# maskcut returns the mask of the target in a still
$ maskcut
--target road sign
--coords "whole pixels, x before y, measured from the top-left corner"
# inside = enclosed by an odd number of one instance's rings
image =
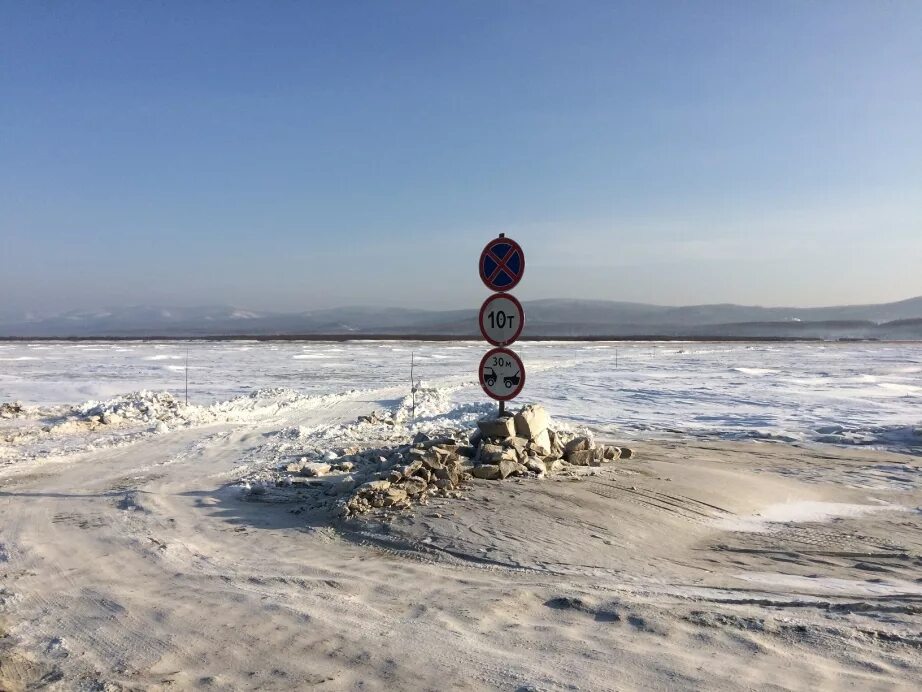
[[[479,315],[479,324],[481,333],[487,341],[496,346],[504,346],[514,343],[521,333],[524,325],[524,311],[520,302],[512,294],[498,293],[488,297],[482,306]]]
[[[524,274],[525,264],[525,258],[524,253],[518,243],[501,235],[488,243],[482,252],[479,263],[479,271],[482,280],[487,287],[494,291],[501,292],[510,290],[518,284]]]
[[[496,400],[503,402],[513,399],[521,392],[525,382],[525,371],[523,363],[517,354],[506,348],[494,348],[486,353],[480,363],[479,377],[481,385],[486,394]]]

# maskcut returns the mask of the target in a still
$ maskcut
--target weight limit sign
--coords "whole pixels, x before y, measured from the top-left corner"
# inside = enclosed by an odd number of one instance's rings
[[[482,336],[491,344],[495,346],[505,346],[513,343],[519,338],[524,326],[524,311],[522,305],[514,296],[507,294],[493,294],[483,303],[479,315],[479,325]]]
[[[525,382],[525,371],[523,363],[517,354],[507,348],[495,348],[486,353],[480,363],[479,377],[481,385],[486,394],[497,401],[507,401],[513,399],[521,392]]]

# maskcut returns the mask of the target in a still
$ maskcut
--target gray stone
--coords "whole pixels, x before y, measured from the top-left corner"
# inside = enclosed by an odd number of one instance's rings
[[[487,419],[478,421],[478,427],[484,438],[497,439],[504,439],[515,435],[515,423],[513,417],[503,417],[505,418]]]
[[[299,477],[294,477],[290,480],[293,486],[310,487],[320,487],[324,485],[323,481],[318,480],[301,476]]]
[[[500,478],[505,478],[510,475],[517,474],[525,471],[525,467],[516,460],[506,459],[502,459],[498,465]]]
[[[504,447],[488,443],[484,443],[480,448],[478,454],[478,459],[486,463],[497,463],[507,451]]]
[[[538,453],[538,455],[543,456],[551,453],[552,449],[549,433],[546,429],[532,438],[528,448]]]
[[[462,457],[457,454],[453,452],[442,458],[443,463],[447,466],[457,466],[461,461]]]
[[[453,490],[457,484],[452,482],[450,479],[439,479],[435,481],[435,486],[441,490]]]
[[[504,446],[511,447],[519,451],[526,449],[530,442],[529,438],[518,436],[514,436],[516,437],[509,438],[504,442]]]
[[[430,439],[420,445],[426,450],[434,447],[442,447],[456,444],[455,438],[443,436],[441,437]]]
[[[634,457],[634,451],[630,448],[622,447],[620,457],[622,459],[630,459]]]
[[[303,465],[300,473],[305,476],[312,477],[316,477],[326,475],[331,471],[331,465],[327,463],[315,462],[310,462]]]
[[[499,454],[492,454],[486,458],[482,457],[484,462],[496,464],[501,463],[504,461],[508,461],[517,462],[519,459],[519,454],[513,447],[508,449],[503,449]]]
[[[375,492],[386,491],[391,487],[391,483],[389,481],[381,480],[376,480],[365,483],[359,487],[359,491],[363,493],[370,492]]]
[[[534,457],[529,457],[525,462],[525,467],[529,470],[535,473],[540,477],[543,477],[546,473],[546,466],[542,461]]]
[[[327,483],[325,487],[324,493],[329,496],[338,496],[352,491],[355,487],[355,480],[350,476],[348,476],[338,481],[334,479]]]
[[[437,470],[433,473],[435,477],[440,480],[449,480],[454,485],[458,485],[460,482],[461,470],[457,467],[445,467],[447,468]]]
[[[520,411],[514,418],[515,433],[529,439],[533,439],[548,428],[549,421],[547,413],[543,406],[535,404],[531,404],[523,407]]]
[[[397,487],[390,487],[385,491],[381,497],[381,506],[391,506],[406,501],[408,496],[406,491]]]
[[[442,468],[446,465],[442,461],[437,454],[432,453],[432,454],[426,456],[422,461],[423,465],[431,470]]]
[[[402,483],[401,488],[405,491],[407,495],[415,495],[424,491],[428,486],[427,482],[418,477],[412,477],[407,479]]]
[[[457,468],[461,473],[468,472],[474,467],[474,462],[470,459],[463,457],[459,461]]]
[[[564,458],[568,458],[569,453],[577,451],[583,451],[591,449],[592,441],[587,436],[581,436],[571,439],[564,447]]]
[[[571,464],[579,466],[588,466],[593,460],[595,456],[595,451],[590,449],[577,449],[566,454],[565,459]]]
[[[408,477],[412,475],[421,468],[422,468],[423,464],[421,460],[416,460],[407,465],[400,469],[401,474],[405,477]]]
[[[563,470],[564,466],[563,462],[559,459],[550,457],[544,459],[546,471],[549,475],[552,474],[557,473]]]
[[[612,446],[607,446],[603,448],[603,459],[608,460],[615,460],[620,458],[622,450],[618,447]]]
[[[491,480],[495,480],[500,478],[500,468],[498,465],[490,464],[483,464],[472,469],[471,474],[476,478]]]

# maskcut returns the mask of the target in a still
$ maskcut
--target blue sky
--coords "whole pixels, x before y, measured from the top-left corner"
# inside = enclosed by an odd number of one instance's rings
[[[519,298],[580,297],[678,304],[713,302],[803,305],[887,301],[922,293],[922,2],[883,2],[118,2],[0,2],[0,310],[50,311],[134,304],[230,304],[259,309],[295,310],[350,304],[472,307],[487,295],[475,272],[478,253],[486,241],[501,231],[521,242],[529,261]]]

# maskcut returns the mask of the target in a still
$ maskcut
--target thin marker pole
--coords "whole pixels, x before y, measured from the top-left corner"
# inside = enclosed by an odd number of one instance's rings
[[[415,353],[411,351],[411,393],[412,399],[411,418],[414,423],[415,421],[416,392],[416,388],[414,375],[414,371]]]

